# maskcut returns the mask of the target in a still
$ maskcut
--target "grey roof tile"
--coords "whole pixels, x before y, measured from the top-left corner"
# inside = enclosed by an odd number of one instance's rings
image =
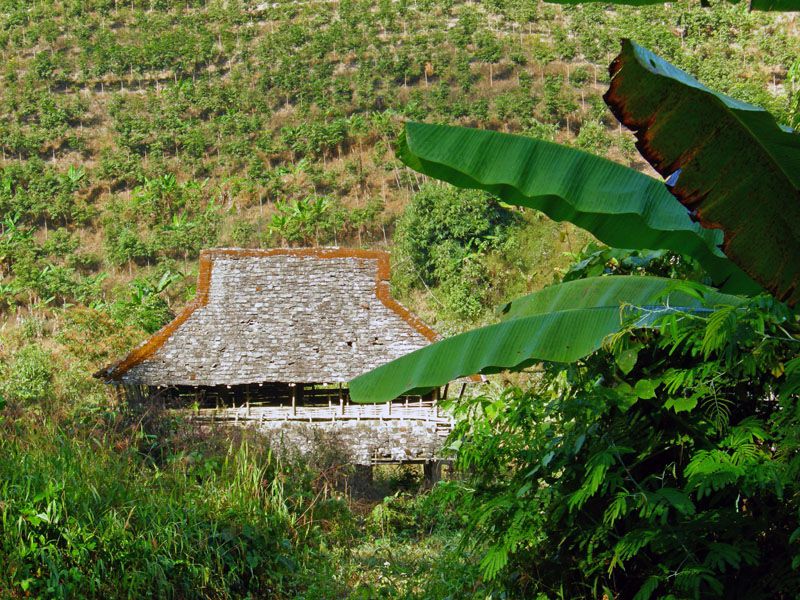
[[[261,382],[345,382],[360,374],[429,344],[436,334],[389,296],[387,253],[338,249],[287,249],[258,251],[231,249],[217,249],[203,252],[196,301],[171,323],[135,349],[128,357],[96,374],[102,378],[119,383],[153,385],[228,385]]]

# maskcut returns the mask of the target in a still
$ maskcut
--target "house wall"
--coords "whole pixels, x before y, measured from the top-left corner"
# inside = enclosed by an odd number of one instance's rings
[[[322,414],[328,409],[320,408],[293,411],[290,407],[271,407],[267,409],[251,409],[248,415],[245,407],[229,409],[186,411],[185,416],[200,427],[244,427],[254,429],[264,434],[276,450],[298,452],[302,455],[331,452],[337,453],[343,462],[359,465],[368,465],[384,463],[410,463],[427,462],[439,459],[446,438],[453,426],[450,417],[442,414],[434,407],[396,407],[391,416],[380,416],[383,406],[345,406],[370,418]]]
[[[322,452],[339,452],[348,463],[359,465],[369,465],[383,463],[427,462],[439,458],[449,427],[430,421],[328,421],[308,423],[288,421],[284,422],[274,421],[251,424],[267,436],[275,449],[294,450],[304,455]]]
[[[358,465],[431,462],[439,459],[444,442],[453,425],[452,416],[437,405],[434,393],[424,397],[404,397],[390,403],[378,404],[352,404],[346,398],[346,389],[306,389],[307,402],[292,403],[290,398],[280,397],[283,403],[271,397],[258,398],[255,393],[240,386],[221,389],[142,388],[130,386],[126,390],[132,403],[134,391],[141,402],[159,402],[201,428],[244,427],[258,430],[268,437],[273,447],[308,454],[336,451],[345,462]],[[223,395],[216,400],[238,399],[243,404],[212,406],[197,399],[218,393]],[[332,393],[343,396],[334,399]]]

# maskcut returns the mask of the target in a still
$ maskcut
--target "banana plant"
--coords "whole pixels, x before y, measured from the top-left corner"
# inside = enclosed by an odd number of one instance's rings
[[[608,336],[627,326],[650,327],[667,311],[701,313],[720,305],[735,306],[766,289],[793,306],[800,298],[799,284],[800,197],[799,188],[800,138],[761,109],[709,90],[690,76],[632,42],[623,39],[622,51],[611,65],[611,86],[604,98],[618,118],[636,133],[640,152],[666,180],[653,178],[599,157],[545,141],[467,128],[408,123],[397,152],[404,163],[423,174],[463,187],[487,190],[508,203],[539,210],[558,221],[569,221],[589,231],[602,242],[619,248],[657,250],[666,249],[694,257],[706,270],[716,287],[695,288],[693,293],[672,291],[675,282],[649,277],[600,277],[558,284],[509,304],[502,322],[440,341],[350,381],[350,394],[355,401],[387,401],[410,390],[421,392],[465,375],[523,368],[539,361],[573,362],[597,350]]]
[[[357,402],[387,402],[405,393],[423,394],[449,381],[475,373],[490,374],[509,369],[519,370],[541,361],[568,363],[581,359],[600,348],[607,337],[628,326],[640,328],[652,327],[670,313],[681,312],[703,315],[713,311],[714,306],[738,306],[745,301],[742,297],[720,293],[710,287],[687,284],[666,278],[636,276],[602,276],[578,280],[552,286],[518,299],[504,307],[501,322],[448,338],[404,356],[350,381],[350,395]]]
[[[85,168],[82,166],[78,167],[70,166],[66,174],[66,181],[70,191],[73,192],[78,190],[82,184],[81,182],[85,179],[86,173]]]

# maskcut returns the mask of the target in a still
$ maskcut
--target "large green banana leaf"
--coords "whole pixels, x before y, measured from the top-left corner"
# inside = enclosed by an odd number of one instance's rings
[[[645,276],[609,275],[583,279],[550,286],[541,290],[516,299],[504,306],[500,312],[503,320],[508,320],[553,312],[565,309],[589,309],[611,307],[627,307],[635,313],[651,310],[663,312],[668,307],[681,311],[696,311],[721,305],[739,306],[745,301],[742,297],[721,293],[707,286],[666,278]],[[652,322],[648,317],[645,322]]]
[[[719,287],[729,293],[756,293],[761,289],[718,249],[723,237],[720,232],[704,229],[690,219],[686,211],[667,190],[663,182],[601,157],[546,141],[478,129],[408,122],[399,142],[398,155],[410,168],[463,188],[478,188],[492,192],[506,202],[540,210],[556,221],[569,221],[587,230],[603,242],[614,247],[636,249],[668,249],[694,257],[701,263]]]
[[[794,306],[800,299],[800,135],[780,126],[769,113],[760,108],[709,90],[687,74],[629,40],[623,40],[622,51],[610,67],[612,83],[604,98],[617,117],[636,133],[638,149],[658,172],[670,180],[672,193],[693,213],[702,225],[724,230],[723,251],[754,279],[780,299]]]
[[[800,10],[800,0],[727,0],[733,4],[746,3],[749,9],[753,10],[768,11],[796,11]],[[659,4],[665,4],[665,0],[546,0],[549,2],[561,4],[582,4],[588,2],[597,2],[601,1],[605,4],[616,4],[636,6],[641,6]]]
[[[699,285],[692,294],[675,287],[677,281],[656,277],[608,276],[589,278],[555,285],[515,301],[505,308],[506,319],[500,323],[477,329],[446,339],[414,352],[350,381],[350,395],[356,402],[386,402],[408,392],[421,393],[463,376],[480,373],[487,374],[509,369],[519,369],[539,361],[570,362],[583,358],[599,348],[606,337],[628,324],[646,328],[670,311],[699,312],[717,304],[737,305],[743,302],[742,298],[723,294]]]

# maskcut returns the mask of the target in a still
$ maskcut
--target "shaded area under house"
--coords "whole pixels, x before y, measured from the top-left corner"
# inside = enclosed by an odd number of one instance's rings
[[[437,402],[449,393],[463,394],[466,382],[460,381],[422,396],[403,396],[388,404],[351,404],[346,384],[350,379],[437,340],[437,334],[391,297],[389,286],[389,255],[385,252],[331,248],[308,249],[211,249],[201,253],[196,298],[180,315],[133,350],[128,356],[96,373],[132,403],[156,402],[181,411],[200,426],[246,426],[258,428],[276,442],[308,452],[323,438],[334,438],[357,466],[384,463],[420,463],[437,466],[442,443],[452,427],[452,416],[441,410]]]

